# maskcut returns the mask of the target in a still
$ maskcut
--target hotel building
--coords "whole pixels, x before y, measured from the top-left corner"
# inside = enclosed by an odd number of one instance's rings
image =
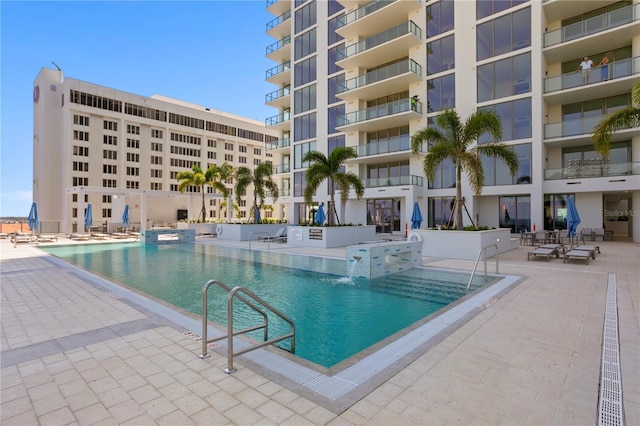
[[[415,201],[421,207],[427,228],[449,222],[456,178],[451,161],[442,163],[433,182],[426,179],[422,170],[424,154],[411,154],[410,137],[418,130],[434,124],[441,109],[455,108],[463,120],[477,110],[496,111],[503,124],[503,142],[513,148],[520,161],[519,171],[513,178],[502,161],[484,157],[485,184],[481,195],[476,197],[463,176],[463,194],[469,214],[464,221],[495,227],[510,227],[513,233],[531,229],[566,229],[566,199],[574,195],[582,222],[579,228],[603,228],[618,236],[640,241],[640,128],[630,128],[613,134],[610,155],[606,158],[594,151],[591,135],[593,127],[609,113],[630,106],[632,87],[640,81],[640,1],[503,0],[465,1],[377,0],[267,0],[266,8],[275,18],[265,26],[274,43],[266,47],[266,56],[276,64],[266,72],[266,80],[277,88],[266,96],[266,104],[277,108],[277,114],[266,119],[267,126],[279,136],[265,147],[273,156],[276,174],[290,220],[296,223],[309,220],[313,212],[303,201],[306,165],[301,161],[305,153],[313,149],[327,154],[336,146],[354,146],[359,158],[347,162],[346,169],[360,176],[366,189],[364,197],[358,201],[352,191],[346,206],[336,206],[341,223],[374,223],[379,233],[404,234]],[[318,189],[314,202],[328,204],[328,182]],[[577,70],[585,55],[595,64],[589,71]],[[419,102],[413,107],[409,99],[417,94]],[[605,56],[610,60],[607,66],[598,65]]]
[[[157,95],[145,97],[70,78],[63,78],[62,71],[42,68],[34,82],[34,129],[33,198],[38,204],[42,232],[82,232],[84,228],[84,213],[89,202],[92,207],[93,224],[107,232],[120,225],[125,205],[130,205],[130,225],[143,230],[153,226],[173,226],[179,219],[197,219],[202,209],[202,194],[199,187],[191,187],[183,193],[179,193],[176,175],[198,164],[205,171],[210,165],[227,163],[252,169],[262,162],[270,163],[272,154],[265,151],[265,144],[277,139],[275,130],[266,128],[264,123]],[[227,213],[222,196],[207,185],[205,197],[207,220],[226,219]],[[231,213],[235,218],[247,218],[252,212],[253,189],[250,185],[240,205]],[[266,208],[261,217],[270,217],[273,211]],[[226,186],[233,192],[233,185],[230,180]]]

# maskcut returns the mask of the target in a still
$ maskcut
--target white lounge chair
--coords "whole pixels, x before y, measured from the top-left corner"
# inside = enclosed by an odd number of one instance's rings
[[[567,260],[573,258],[577,258],[586,260],[585,261],[588,266],[589,258],[592,257],[592,252],[591,252],[584,250],[577,250],[575,249],[564,253],[563,258],[563,263],[566,263]]]
[[[531,256],[545,256],[547,259],[547,261],[550,261],[551,257],[554,256],[557,258],[559,257],[559,253],[557,248],[543,248],[539,247],[527,253],[527,260],[529,261]]]
[[[287,240],[287,229],[283,227],[284,228],[279,228],[277,232],[272,236],[270,236],[259,238],[259,241],[269,241],[273,242],[275,241],[282,242],[286,242]]]
[[[90,234],[82,233],[73,233],[68,237],[72,240],[89,240],[91,239],[91,235]]]

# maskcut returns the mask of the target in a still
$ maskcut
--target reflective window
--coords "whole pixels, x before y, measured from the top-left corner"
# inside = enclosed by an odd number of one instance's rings
[[[428,217],[428,227],[433,228],[437,226],[447,226],[452,220],[451,214],[452,212],[455,197],[437,197],[428,199],[428,208],[429,212]]]
[[[294,65],[294,86],[296,87],[316,80],[316,58],[315,56],[308,59],[302,61]]]
[[[527,0],[476,0],[476,15],[477,21],[488,16],[498,13],[526,2]]]
[[[486,106],[477,109],[495,111],[502,121],[503,133],[502,141],[531,138],[531,98],[523,99]],[[491,136],[485,133],[478,140],[479,144],[491,142]]]
[[[336,133],[337,117],[340,116],[344,116],[345,112],[345,107],[344,103],[339,105],[335,106],[328,109],[328,134]]]
[[[316,113],[313,113],[302,116],[296,117],[294,119],[294,141],[297,141],[314,138],[316,137]]]
[[[531,92],[531,57],[530,53],[524,54],[483,65],[478,67],[477,75],[478,81],[478,102],[482,102],[494,99]]]
[[[345,78],[344,73],[339,75],[335,76],[328,79],[328,104],[333,104],[333,103],[341,101],[341,99],[337,98],[336,95],[338,87],[344,84]]]
[[[521,10],[481,24],[477,26],[477,59],[478,61],[527,47],[531,45],[531,29],[530,8],[526,8]]]
[[[504,161],[495,157],[481,156],[484,172],[485,181],[484,186],[529,184],[532,183],[532,165],[531,167],[532,145],[529,143],[510,146],[518,156],[519,164],[519,169],[512,178],[508,167]]]
[[[499,204],[499,226],[505,228],[511,228],[511,233],[519,233],[522,231],[529,231],[531,228],[531,203],[530,196],[500,196],[498,200]]]
[[[295,60],[297,60],[316,52],[316,29],[311,30],[298,36],[294,40],[294,56]]]
[[[294,145],[294,169],[305,168],[309,166],[309,162],[303,162],[302,160],[308,151],[316,151],[316,141],[311,141],[313,142],[302,143]]]
[[[316,108],[316,85],[314,84],[298,90],[294,91],[294,114],[296,114],[310,110]]]
[[[450,30],[454,28],[454,0],[442,0],[427,7],[426,11],[427,13],[427,38],[432,37]]]
[[[451,108],[455,108],[455,74],[450,74],[445,76],[428,80],[427,83],[427,110],[429,113]]]
[[[313,25],[315,25],[317,20],[316,15],[316,2],[314,1],[309,4],[295,11],[295,34],[306,29]]]
[[[331,45],[343,39],[344,38],[335,31],[338,26],[340,19],[344,17],[344,14],[341,14],[333,18],[329,19],[328,24],[328,45]]]
[[[427,46],[427,75],[431,75],[454,68],[455,64],[454,55],[455,51],[454,46],[454,36],[451,35],[426,44]]]
[[[344,10],[344,6],[336,0],[328,0],[328,16],[330,16],[339,11]]]
[[[433,181],[429,181],[428,186],[429,189],[434,189],[455,188],[456,180],[455,166],[453,162],[450,158],[446,158],[437,166]]]

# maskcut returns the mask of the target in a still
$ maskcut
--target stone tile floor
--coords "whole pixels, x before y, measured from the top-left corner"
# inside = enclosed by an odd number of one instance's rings
[[[577,260],[565,264],[556,259],[526,261],[527,246],[500,255],[500,273],[524,276],[524,281],[345,411],[338,414],[243,365],[242,356],[236,360],[237,373],[225,375],[226,359],[215,352],[207,361],[197,358],[202,345],[184,333],[185,329],[86,281],[82,275],[51,262],[39,248],[0,240],[1,320],[1,366],[0,421],[1,425],[61,424],[168,424],[241,424],[369,424],[374,425],[447,424],[597,424],[602,339],[607,283],[611,273],[617,281],[625,423],[640,424],[640,245],[629,242],[600,242],[602,254],[587,265]],[[471,270],[474,262],[424,258],[424,265],[465,270]],[[343,257],[345,249],[331,249],[325,255]],[[301,253],[299,248],[278,247],[280,251]]]

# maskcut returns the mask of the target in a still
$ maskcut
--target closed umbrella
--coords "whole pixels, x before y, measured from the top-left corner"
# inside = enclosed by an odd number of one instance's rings
[[[411,219],[411,229],[419,229],[422,223],[423,219],[418,203],[419,202],[414,202],[413,211]]]
[[[576,236],[577,228],[581,221],[581,220],[576,207],[574,197],[569,197],[567,205],[567,237],[572,237]]]
[[[125,231],[128,227],[130,222],[129,213],[129,205],[127,204],[124,209],[122,217],[122,225],[125,229]]]
[[[315,222],[321,225],[323,224],[326,218],[325,212],[324,211],[323,206],[322,204],[318,206],[318,209],[315,216]]]
[[[90,230],[92,226],[92,207],[91,203],[89,203],[86,208],[84,220],[85,228]]]
[[[38,229],[39,225],[39,220],[36,202],[33,202],[30,211],[28,218],[28,225],[31,231],[35,231],[34,232]]]
[[[255,210],[255,223],[257,224],[261,223],[261,217],[260,210],[256,205]]]

